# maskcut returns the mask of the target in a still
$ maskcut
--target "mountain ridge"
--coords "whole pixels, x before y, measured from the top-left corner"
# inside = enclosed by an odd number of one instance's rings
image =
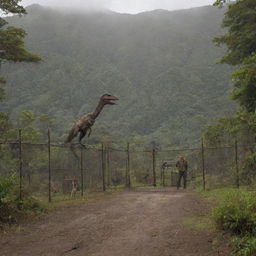
[[[212,42],[212,38],[221,32],[220,25],[223,15],[223,11],[213,7],[201,7],[187,10],[175,11],[168,11],[164,14],[157,11],[131,15],[115,13],[97,13],[84,15],[64,14],[39,8],[35,12],[30,9],[29,14],[22,18],[14,17],[8,18],[11,25],[20,25],[28,32],[27,43],[29,49],[41,56],[44,60],[41,64],[35,65],[30,64],[4,65],[2,70],[7,74],[8,82],[6,89],[9,99],[2,106],[5,111],[11,112],[13,118],[23,109],[30,109],[38,113],[47,113],[56,120],[57,137],[63,139],[65,132],[76,118],[82,114],[91,111],[97,103],[99,96],[108,91],[121,99],[118,106],[104,110],[95,127],[101,137],[107,134],[117,140],[132,138],[139,138],[147,142],[158,141],[163,144],[193,144],[200,136],[203,126],[213,118],[217,116],[227,115],[234,111],[234,103],[227,99],[232,86],[229,81],[229,67],[214,64],[223,55],[224,49],[216,48]]]

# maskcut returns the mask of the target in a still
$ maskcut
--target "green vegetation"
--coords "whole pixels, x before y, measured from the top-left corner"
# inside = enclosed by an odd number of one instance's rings
[[[19,218],[23,217],[29,214],[35,214],[44,210],[44,208],[36,197],[32,197],[31,189],[37,185],[37,190],[40,182],[33,184],[33,186],[27,186],[22,188],[22,200],[18,197],[20,196],[18,180],[15,174],[17,171],[19,165],[18,160],[15,156],[17,151],[17,145],[0,145],[0,168],[1,172],[0,179],[0,227],[2,223],[13,223],[17,222]],[[17,125],[23,127],[22,132],[22,141],[27,141],[37,143],[44,138],[35,125],[36,122],[40,123],[40,118],[35,116],[31,111],[23,111],[18,119],[18,123],[16,124],[12,122],[8,119],[8,115],[2,115],[1,124],[2,124],[0,138],[3,141],[13,139],[18,140],[18,134]],[[23,180],[25,176],[29,178],[29,183],[34,170],[44,165],[46,157],[46,153],[34,148],[28,148],[23,156],[23,168],[27,171],[23,173]]]
[[[256,48],[255,44],[256,38],[255,26],[256,22],[255,15],[256,17],[256,2],[253,0],[240,0],[229,5],[223,21],[223,27],[228,28],[228,32],[222,36],[215,38],[215,42],[219,45],[224,43],[228,49],[227,54],[222,58],[220,62],[232,65],[240,65],[239,69],[234,72],[233,76],[235,87],[233,94],[234,99],[238,101],[242,107],[246,109],[249,112],[255,112],[256,108],[256,88],[255,90],[256,76],[255,70],[256,64],[256,59],[255,52]]]
[[[3,176],[1,172],[0,181],[0,225],[6,222],[10,224],[17,221],[17,219],[22,215],[30,213],[35,213],[38,211],[42,211],[43,209],[39,202],[28,194],[24,194],[21,201],[19,193],[18,184],[16,176],[8,174]],[[0,17],[0,68],[5,63],[11,62],[15,63],[20,62],[38,62],[42,59],[34,54],[26,50],[24,40],[26,33],[24,29],[13,26],[7,26],[8,22],[4,18]],[[15,126],[10,122],[8,113],[0,112],[0,139],[3,140],[17,138],[17,133],[15,134]],[[2,0],[0,3],[0,13],[6,15],[11,14],[20,16],[26,14],[26,10],[18,3],[22,0]],[[22,126],[26,127],[23,136],[27,136],[31,141],[36,140],[40,135],[32,125],[32,120],[33,114],[28,111],[23,111],[20,122]],[[8,166],[11,170],[16,165],[16,161],[12,159],[13,155],[12,154],[6,155],[2,150],[0,156],[2,160],[0,166],[6,161]],[[4,88],[0,88],[0,101],[4,101],[5,96]],[[0,84],[6,83],[6,80],[2,77],[0,77]],[[0,145],[1,151],[4,145]]]
[[[234,248],[234,255],[239,256],[250,256],[255,255],[256,251],[256,238],[254,237],[249,236],[245,236],[243,237],[236,237],[232,239],[232,244]]]
[[[160,10],[135,15],[119,14],[111,12],[79,13],[66,13],[56,10],[34,5],[27,8],[28,14],[22,18],[16,17],[7,18],[10,24],[24,28],[28,32],[27,43],[30,50],[39,54],[44,60],[40,65],[26,64],[4,64],[2,70],[8,79],[8,84],[5,85],[7,101],[2,104],[2,108],[11,114],[11,119],[16,119],[18,114],[25,109],[31,110],[38,115],[47,114],[54,121],[51,127],[54,134],[54,141],[64,141],[67,131],[75,120],[82,114],[93,110],[101,94],[108,92],[119,97],[119,105],[104,110],[93,129],[92,136],[86,141],[93,144],[105,140],[124,142],[128,139],[131,143],[150,144],[160,144],[164,146],[190,145],[197,144],[202,131],[202,127],[213,118],[234,112],[235,105],[228,99],[231,86],[228,75],[230,68],[215,65],[216,60],[220,58],[224,51],[213,46],[212,39],[215,35],[221,33],[220,24],[224,11],[213,7],[207,7],[171,12]]]
[[[219,189],[203,192],[204,196],[214,202],[215,206],[216,205],[213,211],[213,219],[216,223],[216,227],[220,229],[230,233],[233,237],[231,240],[231,244],[233,249],[233,254],[237,256],[251,256],[255,255],[256,251],[256,241],[255,237],[256,233],[256,211],[255,213],[256,205],[256,193],[248,191],[244,188],[239,190],[235,189]]]
[[[22,200],[20,200],[19,193],[19,186],[17,177],[14,175],[6,175],[4,176],[0,176],[0,229],[2,224],[6,223],[11,224],[16,223],[19,219],[28,215],[39,213],[43,212],[45,209],[43,205],[35,198],[29,195],[29,192],[23,191]]]
[[[0,16],[0,66],[7,61],[16,62],[37,62],[41,60],[41,58],[29,52],[25,49],[24,42],[24,38],[26,34],[25,30],[23,29],[12,26],[7,26],[8,22]],[[22,15],[26,14],[26,10],[18,3],[22,0],[14,0],[16,1],[8,0],[2,0],[0,4],[0,12],[5,15],[10,14],[15,14]],[[4,97],[4,92],[2,88],[0,91],[0,99]],[[0,76],[0,83],[5,83],[5,79]]]
[[[184,219],[182,223],[184,226],[186,228],[192,231],[197,232],[203,232],[213,230],[215,229],[214,223],[210,217],[208,216],[210,215],[197,215],[192,217],[186,218]]]
[[[225,44],[228,50],[226,54],[219,62],[224,63],[239,67],[232,75],[235,88],[233,90],[233,99],[239,102],[240,106],[240,110],[237,114],[230,117],[221,118],[214,124],[206,126],[204,133],[204,137],[208,145],[220,145],[233,143],[237,140],[240,144],[250,145],[246,147],[240,146],[239,152],[240,164],[239,162],[240,183],[252,186],[252,188],[255,184],[255,178],[256,164],[255,149],[252,143],[256,142],[256,116],[255,112],[256,108],[255,101],[256,103],[256,72],[255,44],[256,40],[255,28],[256,22],[256,2],[253,0],[238,0],[228,5],[228,9],[223,20],[223,26],[228,29],[227,33],[215,39],[216,44]],[[243,256],[251,256],[256,254],[256,216],[255,212],[256,206],[256,201],[255,192],[249,192],[242,190],[225,191],[221,190],[217,195],[213,192],[220,202],[214,212],[214,218],[218,227],[231,233],[237,236],[231,241],[234,249],[234,255]],[[219,0],[215,3],[222,6],[227,1],[223,0]]]
[[[241,190],[235,190],[226,194],[219,206],[215,209],[214,213],[214,217],[217,224],[221,229],[229,231],[233,234],[238,235],[256,235],[256,215],[255,211],[256,207],[256,200],[255,193]]]
[[[225,63],[234,66],[238,66],[238,69],[233,72],[232,77],[234,85],[233,94],[233,99],[237,101],[240,105],[239,112],[232,116],[219,118],[215,123],[206,126],[203,135],[207,144],[217,146],[228,144],[233,144],[238,140],[238,155],[239,161],[238,166],[240,181],[240,185],[249,185],[255,189],[256,158],[255,155],[256,129],[256,68],[256,59],[255,55],[256,37],[255,29],[256,21],[256,2],[253,0],[238,0],[228,4],[227,10],[223,22],[223,26],[227,29],[225,34],[214,39],[219,46],[223,44],[227,46],[227,53],[221,58],[220,63]],[[230,192],[226,196],[222,195],[223,201],[217,208],[215,212],[215,220],[219,227],[241,237],[234,239],[233,244],[235,248],[235,255],[256,255],[255,239],[256,233],[256,217],[255,212],[256,206],[255,193],[248,192],[239,190]],[[215,4],[222,6],[231,1],[218,0]]]
[[[234,84],[233,95],[233,99],[239,102],[241,109],[236,115],[226,118],[221,118],[215,124],[207,126],[204,134],[206,139],[211,143],[220,143],[220,141],[225,142],[236,139],[241,142],[250,143],[255,143],[256,139],[256,86],[256,57],[255,53],[256,37],[255,29],[256,21],[256,2],[253,0],[238,0],[228,5],[228,9],[223,20],[223,27],[227,28],[227,33],[214,39],[219,46],[223,44],[227,46],[227,53],[219,62],[239,67],[233,72],[232,77]],[[215,3],[221,5],[227,1],[220,0]]]
[[[243,144],[249,144],[253,143],[256,132],[256,117],[255,113],[250,113],[245,111],[241,111],[236,114],[230,117],[223,118],[219,118],[217,122],[213,124],[207,125],[204,130],[204,137],[209,145],[219,145],[231,144],[236,140]]]

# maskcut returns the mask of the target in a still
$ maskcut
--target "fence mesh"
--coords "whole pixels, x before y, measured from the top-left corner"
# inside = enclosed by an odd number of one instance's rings
[[[19,164],[19,144],[17,143],[9,143],[7,144],[1,144],[0,147],[0,167],[1,175],[5,175],[15,173],[17,172]]]
[[[148,185],[152,186],[154,182],[153,179],[153,166],[152,153],[147,151],[136,151],[134,150],[130,152],[130,168],[131,186],[134,187],[142,186],[143,185],[148,186]]]
[[[33,195],[40,198],[46,199],[48,194],[48,153],[46,145],[41,145],[25,143],[21,145],[21,164],[22,186],[27,190]],[[19,167],[17,171],[19,172]]]
[[[0,175],[14,174],[18,177],[23,193],[30,192],[33,196],[45,200],[64,200],[62,199],[83,195],[88,192],[101,191],[123,187],[162,186],[177,186],[178,172],[176,167],[176,163],[180,155],[184,156],[188,163],[188,184],[191,188],[200,187],[207,189],[223,187],[236,187],[240,185],[248,185],[253,184],[256,178],[255,165],[254,161],[256,148],[256,145],[243,145],[235,144],[230,146],[220,147],[202,147],[190,149],[157,149],[125,148],[113,148],[109,146],[99,145],[84,148],[78,145],[67,146],[55,144],[36,144],[19,141],[13,143],[10,142],[0,143]]]
[[[236,182],[235,167],[235,151],[234,147],[225,147],[223,148],[206,148],[205,151],[205,171],[207,183],[207,187],[210,188],[222,187],[224,186],[226,187],[235,186]]]
[[[127,172],[127,152],[125,151],[118,150],[112,149],[108,149],[106,152],[106,181],[107,187],[111,188],[115,188],[122,187],[126,186],[127,178],[126,176]]]
[[[165,150],[157,152],[157,164],[160,175],[160,180],[161,180],[160,184],[164,186],[176,186],[178,178],[178,172],[176,167],[176,163],[180,156],[184,156],[188,163],[188,173],[187,180],[189,185],[190,183],[193,187],[196,181],[195,178],[197,177],[198,181],[202,186],[202,173],[201,168],[202,170],[200,155],[200,151],[196,149],[182,149],[178,150]]]

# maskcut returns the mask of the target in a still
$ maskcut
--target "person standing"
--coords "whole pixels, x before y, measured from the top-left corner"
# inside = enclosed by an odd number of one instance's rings
[[[178,169],[179,175],[177,185],[177,189],[179,189],[181,185],[181,180],[183,177],[183,188],[186,189],[187,175],[188,164],[184,157],[185,156],[180,156],[179,159],[176,164],[176,168]]]

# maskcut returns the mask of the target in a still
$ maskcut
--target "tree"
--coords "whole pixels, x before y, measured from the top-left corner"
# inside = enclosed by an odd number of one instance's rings
[[[250,112],[255,112],[256,108],[256,29],[255,31],[256,23],[256,0],[237,0],[237,1],[229,4],[223,22],[223,27],[228,28],[228,32],[225,34],[214,39],[218,46],[219,45],[225,44],[228,48],[226,55],[221,58],[220,63],[226,63],[232,65],[240,65],[239,69],[232,75],[235,84],[235,88],[233,92],[233,98],[238,101],[241,106]],[[228,1],[222,0],[217,0],[215,5],[221,5]]]
[[[230,3],[232,0],[216,0],[216,3],[215,1],[214,6],[218,6],[223,7],[226,3]]]
[[[14,27],[11,26],[7,27],[7,21],[0,17],[0,65],[6,61],[17,62],[23,62],[21,61],[30,62],[38,62],[42,59],[36,55],[29,52],[25,49],[24,42],[24,38],[26,33],[23,29]],[[22,0],[0,0],[0,12],[6,15],[9,14],[15,14],[22,15],[26,13],[26,10],[18,3]],[[0,123],[2,128],[2,134],[5,134],[10,126],[8,115],[5,113],[0,112]],[[4,100],[4,90],[0,87],[0,101]],[[5,83],[5,79],[0,76],[0,84]]]
[[[236,139],[242,144],[251,144],[251,142],[256,140],[256,114],[245,111],[241,111],[231,117],[219,118],[217,122],[209,125],[205,126],[204,133],[204,138],[207,144],[217,146],[215,145],[228,144],[233,144]]]
[[[256,55],[255,55],[244,60],[242,65],[241,68],[234,72],[232,76],[235,84],[235,88],[233,92],[233,97],[234,99],[239,101],[240,105],[245,107],[248,111],[254,113],[256,109]]]
[[[28,62],[37,62],[41,60],[38,56],[29,52],[25,49],[24,42],[24,38],[26,33],[23,29],[14,27],[11,26],[7,27],[7,21],[0,17],[0,66],[4,61],[21,62],[23,61]],[[18,3],[22,0],[1,0],[0,5],[0,10],[4,15],[11,14],[15,14],[22,15],[26,13],[26,10]],[[4,83],[6,81],[0,77],[0,83]],[[0,92],[0,99],[3,95],[3,89]]]

